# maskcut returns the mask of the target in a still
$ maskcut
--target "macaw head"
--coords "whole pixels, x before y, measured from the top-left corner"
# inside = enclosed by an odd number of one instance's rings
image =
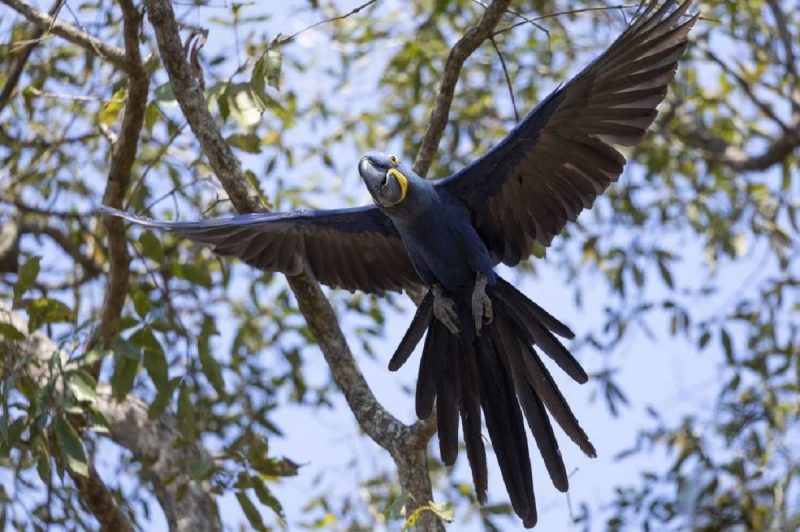
[[[381,207],[390,208],[398,205],[406,199],[410,183],[416,177],[415,173],[395,156],[378,152],[370,152],[360,159],[358,167],[359,173],[375,202]]]

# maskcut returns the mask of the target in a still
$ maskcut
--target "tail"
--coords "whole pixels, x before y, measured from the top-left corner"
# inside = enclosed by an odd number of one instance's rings
[[[428,419],[436,405],[441,459],[447,466],[453,465],[457,456],[459,417],[462,423],[466,448],[478,500],[482,503],[486,502],[487,470],[485,450],[481,436],[481,409],[513,508],[526,527],[533,527],[537,520],[530,461],[523,419],[527,421],[554,485],[562,492],[568,489],[567,474],[547,412],[553,417],[567,434],[588,456],[595,457],[596,452],[533,346],[535,344],[577,382],[584,383],[589,379],[578,362],[553,334],[572,339],[574,335],[570,329],[498,276],[496,285],[486,290],[492,301],[494,318],[476,337],[468,299],[459,305],[461,334],[455,337],[433,314],[433,296],[429,293],[423,300],[389,364],[393,372],[403,365],[427,330],[419,370],[416,392],[416,411],[419,418]]]

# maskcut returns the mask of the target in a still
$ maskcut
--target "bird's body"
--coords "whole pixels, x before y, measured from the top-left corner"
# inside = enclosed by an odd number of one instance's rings
[[[590,457],[596,452],[538,354],[541,350],[577,383],[588,381],[586,372],[556,337],[574,338],[571,330],[493,272],[499,262],[514,266],[530,255],[535,245],[545,246],[620,175],[626,161],[614,146],[637,146],[653,120],[687,44],[687,36],[698,15],[680,23],[691,1],[678,6],[671,0],[659,9],[653,1],[603,54],[540,103],[494,148],[452,176],[435,182],[423,179],[393,155],[370,153],[360,160],[358,170],[376,205],[338,210],[256,214],[195,222],[156,222],[108,208],[103,211],[153,228],[168,230],[213,246],[217,253],[238,257],[254,267],[293,275],[305,270],[327,285],[375,293],[429,288],[388,366],[393,371],[403,365],[424,335],[416,392],[417,416],[427,419],[436,407],[441,458],[449,466],[458,454],[458,429],[461,425],[478,501],[485,502],[488,472],[481,430],[481,411],[514,509],[528,527],[537,520],[525,426],[526,420],[555,488],[566,492],[569,481],[549,416]]]
[[[414,176],[409,185],[418,194],[419,204],[412,209],[400,210],[384,209],[398,232],[416,273],[427,286],[440,285],[448,292],[456,293],[468,288],[472,289],[478,273],[493,277],[493,265],[486,246],[477,234],[471,220],[469,211],[462,203],[428,181]]]

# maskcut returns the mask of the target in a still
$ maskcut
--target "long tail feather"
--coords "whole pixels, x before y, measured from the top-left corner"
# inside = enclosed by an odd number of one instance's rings
[[[416,407],[419,418],[427,418],[436,407],[441,458],[446,465],[454,464],[458,451],[458,429],[461,424],[477,499],[482,503],[486,502],[488,481],[486,454],[481,429],[482,413],[512,506],[527,528],[533,526],[537,518],[525,424],[527,422],[554,486],[561,491],[568,490],[568,477],[548,412],[568,436],[589,456],[596,456],[595,450],[533,346],[537,345],[576,381],[585,382],[588,377],[578,362],[554,336],[573,337],[569,328],[500,278],[497,284],[486,291],[493,304],[494,318],[476,335],[472,321],[468,293],[456,298],[461,333],[457,337],[432,315],[432,296],[426,296],[391,361],[390,369],[397,369],[406,361],[427,329],[419,370],[416,394]]]

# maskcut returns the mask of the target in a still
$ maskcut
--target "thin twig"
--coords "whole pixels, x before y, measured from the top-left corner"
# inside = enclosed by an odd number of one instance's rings
[[[595,11],[603,11],[628,9],[641,7],[639,3],[634,5],[622,5],[595,7],[577,8],[534,17],[530,18],[526,18],[522,21],[500,29],[494,32],[492,36],[496,36],[514,29],[528,23],[533,24],[539,21],[551,18],[555,18],[567,15],[572,15]]]
[[[490,40],[494,48],[497,53],[501,63],[502,68],[505,78],[514,112],[516,122],[520,122],[520,119],[516,104],[514,92],[513,87],[507,68],[507,66],[502,53],[497,44],[494,37],[491,37]]]
[[[321,25],[336,21],[345,19],[360,12],[360,11],[377,2],[377,0],[369,0],[366,2],[358,6],[347,13],[319,21],[296,32],[284,38],[278,40],[277,43],[281,45],[288,43],[301,34],[317,27]]]

